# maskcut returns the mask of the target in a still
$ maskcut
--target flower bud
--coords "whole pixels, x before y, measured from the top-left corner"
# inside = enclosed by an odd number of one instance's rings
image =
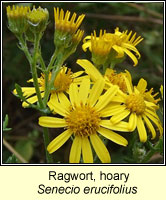
[[[28,28],[27,17],[28,13],[29,15],[30,9],[27,5],[26,7],[21,6],[21,7],[13,5],[12,8],[9,6],[6,8],[8,21],[8,26],[11,32],[12,32],[17,35],[20,34],[24,33],[27,29]]]
[[[29,27],[30,31],[34,33],[34,34],[38,33],[42,33],[46,28],[47,24],[48,24],[49,14],[48,10],[46,8],[44,9],[40,7],[37,10],[34,6],[32,10],[27,17],[27,20],[29,24]]]
[[[54,8],[55,26],[54,42],[57,47],[59,48],[63,47],[64,48],[70,48],[77,43],[76,47],[80,41],[81,40],[83,35],[83,31],[79,30],[78,29],[82,22],[85,16],[86,15],[80,15],[76,21],[76,13],[73,14],[70,20],[70,13],[68,10],[65,14],[62,8],[59,12],[59,8]]]

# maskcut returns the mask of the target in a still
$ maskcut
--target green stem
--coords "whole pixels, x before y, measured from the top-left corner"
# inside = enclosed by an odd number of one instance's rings
[[[110,66],[111,69],[114,69],[115,65],[115,62],[112,62]]]
[[[48,128],[44,127],[43,128],[43,135],[44,143],[46,154],[46,159],[47,163],[53,163],[53,159],[51,154],[48,153],[47,148],[47,147],[50,142],[49,133]]]
[[[48,71],[46,71],[46,67],[43,59],[41,55],[41,52],[39,52],[39,44],[40,40],[40,36],[38,35],[35,36],[34,49],[34,53],[32,58],[28,50],[26,42],[24,40],[22,35],[20,36],[18,36],[18,38],[21,44],[21,47],[25,54],[30,64],[32,73],[34,87],[35,87],[36,92],[39,104],[41,109],[43,109],[46,107],[46,103],[45,105],[42,100],[40,91],[38,81],[38,79],[36,65],[38,57],[39,56],[41,67],[42,67],[43,71],[45,71],[45,76],[46,80],[45,82],[45,86],[47,89],[48,79]],[[52,155],[49,154],[47,150],[47,147],[50,142],[49,133],[48,128],[43,127],[43,136],[45,149],[46,153],[46,157],[47,163],[53,163],[53,160]],[[56,57],[55,53],[52,59],[51,60],[50,65],[51,67],[54,62]],[[39,53],[39,55],[37,54]]]
[[[42,56],[40,51],[39,57],[42,70],[45,71],[46,70],[46,66]]]
[[[59,72],[61,65],[62,67],[63,62],[59,62],[61,63],[58,63],[55,69],[53,69],[51,77],[51,79],[46,90],[45,91],[44,102],[43,100],[44,104],[45,105],[46,105],[49,97],[50,92],[53,87],[54,81],[56,77]],[[48,81],[48,78],[47,79]]]
[[[34,53],[31,67],[32,71],[33,82],[36,92],[36,93],[40,107],[40,108],[44,109],[45,107],[42,100],[41,93],[39,88],[38,79],[36,67],[37,60],[38,56],[38,52],[40,39],[38,35],[35,35],[34,51]]]
[[[59,50],[56,48],[52,56],[49,64],[47,70],[50,71],[53,65],[58,54]]]
[[[43,100],[45,107],[46,105],[49,97],[50,91],[50,87],[48,86],[51,86],[47,83],[49,83],[49,73],[54,63],[59,51],[56,49],[58,48],[56,48],[52,56],[49,64],[46,71],[44,72],[45,78],[45,89],[44,102]]]
[[[28,48],[26,42],[23,37],[23,35],[21,35],[17,36],[17,37],[20,42],[21,48],[24,52],[26,57],[28,60],[31,66],[32,61],[32,58],[28,50]]]
[[[103,66],[103,75],[105,74],[107,67],[108,69],[108,64],[106,62]]]
[[[60,68],[62,65],[64,61],[63,56],[59,56],[59,59],[58,57],[56,61],[57,65],[56,63],[56,68],[54,68],[51,74],[51,80],[50,80],[48,85],[46,89],[45,90],[44,103],[46,106],[49,96],[50,92],[53,87],[54,83],[54,81],[56,77],[59,72]],[[53,55],[51,60],[52,60],[49,65],[48,68],[49,70],[49,67],[53,67],[51,65],[51,62],[53,65],[53,62],[54,58],[52,58],[56,55]],[[46,74],[47,76],[49,75],[47,74]],[[47,79],[48,81],[48,76]]]

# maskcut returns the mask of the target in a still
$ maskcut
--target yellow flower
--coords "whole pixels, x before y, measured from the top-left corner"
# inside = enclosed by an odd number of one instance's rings
[[[8,20],[9,28],[13,33],[17,34],[21,34],[25,32],[28,26],[27,19],[27,17],[30,11],[30,7],[28,6],[24,6],[26,7],[21,6],[21,7],[13,5],[12,7],[8,6],[7,8],[6,6],[7,16]]]
[[[71,34],[71,35],[75,33],[76,33],[77,30],[81,24],[85,16],[84,14],[80,15],[76,21],[76,13],[73,14],[71,18],[72,19],[68,19],[70,18],[70,13],[67,9],[67,11],[65,14],[62,8],[59,12],[59,8],[54,8],[55,25],[55,29],[57,29],[58,30],[66,33],[67,32]]]
[[[83,69],[84,67],[85,72],[89,75],[92,80],[92,81],[96,82],[99,78],[104,78],[105,82],[105,89],[107,89],[112,85],[116,85],[120,87],[118,88],[124,92],[128,91],[127,90],[127,88],[126,83],[124,77],[125,75],[131,82],[131,76],[130,74],[126,69],[125,72],[118,73],[114,70],[109,68],[106,69],[106,71],[104,75],[102,75],[96,67],[89,61],[85,59],[78,59],[77,62]]]
[[[60,11],[59,8],[54,8],[55,27],[54,42],[56,46],[65,46],[65,48],[66,48],[72,45],[71,43],[74,43],[74,47],[78,45],[78,44],[81,40],[84,33],[85,32],[79,29],[78,29],[82,22],[85,16],[84,14],[80,15],[76,21],[76,13],[73,14],[71,18],[70,17],[70,13],[67,9],[67,11],[65,14],[62,8]]]
[[[158,107],[155,103],[150,100],[146,98],[146,81],[143,79],[140,80],[137,86],[133,87],[133,86],[125,76],[124,78],[126,82],[128,94],[122,93],[124,92],[119,92],[121,101],[118,103],[114,103],[114,105],[110,105],[110,107],[112,115],[111,120],[110,118],[111,123],[115,124],[118,123],[128,117],[129,117],[129,125],[128,127],[129,131],[133,131],[137,128],[139,136],[141,142],[146,142],[147,140],[147,132],[145,126],[149,129],[152,135],[153,140],[156,136],[156,132],[155,127],[157,127],[159,131],[161,137],[163,130],[160,120],[157,114],[156,115],[156,110]]]
[[[53,95],[54,97],[57,96],[57,99],[60,94],[60,93],[67,92],[68,92],[69,87],[72,82],[77,83],[82,79],[82,77],[78,77],[83,73],[83,71],[75,72],[77,73],[72,73],[71,70],[66,67],[63,67],[55,79],[54,84],[54,88],[56,89],[51,91],[51,96]],[[34,87],[22,87],[22,91],[24,96],[26,97],[28,102],[32,104],[36,103],[38,99],[36,95],[36,91]],[[43,75],[42,73],[40,78],[38,78],[38,82],[40,86],[39,89],[40,89],[42,98],[44,97],[45,85],[45,80],[44,73]],[[29,104],[25,102],[23,102],[22,106],[25,107],[29,106]],[[49,75],[49,81],[51,78],[51,71]],[[27,82],[33,82],[33,79],[31,79]],[[16,93],[17,95],[16,89],[13,91],[15,95]]]
[[[122,32],[119,31],[119,28],[116,28],[114,33],[106,33],[106,31],[105,30],[102,36],[102,31],[100,31],[100,33],[99,37],[96,37],[96,32],[94,32],[94,35],[85,37],[84,42],[83,40],[84,44],[83,43],[82,47],[85,52],[88,47],[89,49],[92,53],[97,54],[101,56],[104,54],[108,56],[109,54],[110,58],[110,61],[116,59],[120,59],[124,58],[125,54],[126,54],[133,60],[134,64],[134,66],[136,66],[140,57],[140,54],[136,47],[143,39],[140,36],[136,38],[136,32],[132,37],[132,31],[131,31],[127,34],[128,31]],[[138,60],[132,52],[132,51],[138,56]]]
[[[101,66],[99,65],[103,64],[107,61],[108,57],[108,56],[110,52],[111,47],[110,44],[105,42],[102,31],[101,29],[100,32],[99,37],[96,37],[96,33],[94,30],[94,34],[91,34],[91,41],[90,39],[91,44],[92,60],[97,66]],[[89,44],[88,42],[83,45],[84,47]],[[105,35],[105,32],[104,33]]]
[[[105,42],[104,37],[103,37],[106,32],[104,30],[104,34],[103,35],[102,30],[100,30],[100,32],[99,37],[96,37],[96,31],[94,31],[94,34],[91,34],[91,51],[95,54],[101,56],[107,56],[109,53],[111,48],[110,44]]]
[[[123,122],[114,125],[107,119],[103,119],[104,115],[103,111],[107,108],[107,105],[111,100],[117,92],[118,88],[117,86],[113,86],[109,89],[101,96],[103,92],[104,87],[104,83],[103,79],[99,79],[90,89],[90,82],[89,78],[84,78],[81,83],[79,88],[76,84],[71,83],[69,90],[69,100],[65,95],[59,96],[59,101],[55,101],[55,97],[51,99],[52,107],[56,113],[62,116],[61,118],[44,116],[39,118],[39,125],[52,128],[57,128],[64,127],[66,130],[58,136],[48,145],[47,150],[51,153],[55,152],[58,149],[73,135],[74,139],[72,145],[69,158],[69,163],[79,163],[80,161],[81,153],[84,163],[93,163],[93,156],[91,148],[91,144],[102,163],[110,163],[111,159],[108,151],[106,147],[100,138],[98,133],[103,136],[112,141],[120,145],[125,146],[128,144],[127,140],[113,131],[111,130],[127,131],[127,123]]]

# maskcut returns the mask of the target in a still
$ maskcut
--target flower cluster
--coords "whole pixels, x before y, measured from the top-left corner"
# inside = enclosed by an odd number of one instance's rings
[[[158,102],[161,100],[155,96],[159,93],[153,94],[153,89],[147,90],[147,81],[141,78],[137,85],[133,85],[131,73],[127,70],[119,73],[113,69],[117,64],[122,62],[126,59],[126,55],[131,58],[136,67],[141,56],[136,46],[144,39],[140,36],[136,37],[136,33],[126,31],[120,32],[118,27],[113,33],[107,33],[106,30],[100,30],[98,38],[95,30],[91,35],[84,38],[82,48],[85,52],[88,48],[92,55],[92,62],[85,59],[78,59],[76,63],[84,69],[74,73],[67,67],[63,64],[69,55],[75,52],[76,48],[83,36],[84,31],[78,29],[86,15],[80,15],[76,20],[76,12],[72,16],[68,10],[65,14],[64,9],[54,8],[55,25],[54,42],[56,49],[47,68],[43,62],[42,57],[38,55],[41,52],[37,50],[35,56],[32,56],[32,73],[33,77],[27,82],[33,83],[33,87],[22,87],[20,93],[18,87],[12,92],[16,95],[20,95],[23,102],[22,107],[36,106],[40,110],[49,109],[49,116],[41,116],[39,119],[39,125],[43,127],[52,128],[63,128],[63,132],[47,145],[47,151],[51,154],[61,147],[70,137],[73,140],[70,152],[69,163],[78,163],[82,160],[85,163],[94,163],[94,151],[102,163],[111,163],[111,158],[108,149],[106,148],[105,139],[122,146],[127,146],[129,141],[119,132],[133,133],[138,132],[140,143],[145,143],[148,139],[148,132],[151,132],[151,139],[155,139],[158,135],[162,136],[163,130],[161,122],[157,114],[159,107]],[[45,9],[40,8],[30,10],[30,7],[14,7],[11,9],[9,5],[7,12],[10,30],[14,32],[13,25],[16,30],[22,34],[23,32],[27,33],[27,37],[29,37],[28,31],[36,34],[44,31],[48,22],[49,12]],[[42,71],[39,77],[34,69],[38,64],[38,68]],[[19,31],[19,26],[24,27]],[[41,62],[37,63],[36,55],[39,61]],[[34,49],[37,47],[35,42]]]
[[[14,33],[18,35],[25,33],[28,36],[34,32],[36,33],[37,32],[39,33],[44,31],[46,27],[48,22],[49,14],[47,9],[42,9],[40,6],[37,10],[34,6],[32,10],[30,10],[30,7],[26,7],[20,6],[22,7],[16,6],[16,8],[13,4],[13,7],[8,6],[6,10],[7,10],[7,14],[9,25],[9,29]],[[32,33],[29,33],[30,30]]]

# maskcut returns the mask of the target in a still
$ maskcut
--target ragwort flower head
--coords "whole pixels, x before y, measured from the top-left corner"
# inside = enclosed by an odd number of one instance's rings
[[[154,97],[152,98],[147,97],[148,92],[146,88],[147,84],[145,80],[141,78],[137,86],[133,86],[131,82],[125,77],[124,78],[126,82],[127,88],[128,93],[119,92],[120,98],[120,99],[119,103],[114,103],[114,105],[110,106],[111,111],[112,109],[112,115],[111,120],[110,118],[111,123],[115,124],[123,120],[128,117],[129,117],[129,125],[128,127],[129,131],[133,131],[137,128],[139,136],[141,142],[146,142],[147,140],[147,134],[146,127],[148,128],[152,135],[153,140],[156,136],[156,127],[159,131],[161,137],[163,133],[163,129],[161,123],[161,122],[155,110],[159,108],[154,101]]]
[[[84,33],[85,32],[79,29],[78,29],[82,22],[85,16],[84,14],[81,15],[76,19],[77,16],[75,12],[70,19],[70,13],[67,9],[67,11],[65,14],[62,8],[60,11],[59,8],[54,8],[55,27],[54,42],[56,46],[61,47],[61,46],[65,46],[65,48],[72,46],[74,42],[74,44],[76,47],[81,40]]]
[[[8,6],[9,7],[6,7],[8,22],[8,24],[10,31],[17,35],[20,34],[24,33],[27,29],[28,28],[27,17],[30,11],[30,7],[28,6],[24,6],[26,7],[21,6],[21,7],[13,5],[12,7]]]
[[[110,120],[103,118],[103,112],[107,107],[107,105],[111,100],[117,92],[118,88],[117,86],[113,86],[102,95],[105,83],[104,83],[103,79],[99,79],[90,89],[90,82],[89,78],[84,78],[81,83],[79,88],[75,83],[70,84],[69,93],[69,100],[63,93],[60,97],[58,102],[54,97],[50,100],[52,105],[51,109],[56,113],[64,117],[63,118],[53,117],[39,117],[39,125],[44,127],[57,128],[64,127],[66,130],[58,136],[48,145],[47,150],[51,153],[55,152],[58,149],[73,135],[74,139],[72,145],[70,153],[69,162],[72,163],[80,163],[81,153],[84,163],[93,163],[93,157],[90,142],[102,163],[110,163],[111,159],[108,151],[106,147],[100,138],[99,134],[116,143],[120,145],[125,146],[128,144],[127,140],[112,130],[127,131],[127,126],[128,127],[126,122],[119,123],[114,126],[110,122]]]
[[[103,34],[101,29],[100,32],[99,37],[96,37],[96,33],[94,30],[94,34],[91,34],[91,48],[92,56],[92,60],[97,66],[101,66],[100,65],[105,63],[107,61],[109,53],[110,53],[111,45],[108,43],[106,43],[103,37]],[[105,35],[105,30],[104,33]]]
[[[113,85],[117,85],[121,91],[126,92],[127,92],[127,88],[126,83],[124,77],[124,76],[128,78],[130,81],[131,83],[131,77],[130,73],[126,70],[123,72],[117,73],[116,70],[115,70],[108,68],[106,70],[104,75],[102,75],[98,69],[89,61],[85,59],[79,59],[77,60],[77,64],[78,64],[82,67],[92,80],[92,81],[96,82],[98,79],[103,78],[105,82],[105,89],[107,89]]]
[[[108,60],[106,61],[110,63],[113,62],[117,63],[122,61],[125,59],[125,55],[128,55],[133,61],[135,67],[138,63],[138,60],[140,58],[140,54],[136,47],[143,39],[140,36],[136,38],[136,33],[133,34],[133,36],[132,36],[132,32],[131,30],[128,34],[128,31],[122,32],[119,31],[119,28],[116,28],[114,33],[106,33],[106,31],[105,30],[102,36],[102,31],[100,31],[100,33],[99,37],[91,37],[89,36],[85,37],[83,46],[82,47],[85,52],[87,48],[95,55],[101,54],[101,57],[103,53],[107,52]],[[134,52],[138,57],[138,59],[136,57],[132,52]],[[99,45],[99,40],[101,43],[100,47]],[[102,48],[103,46],[103,50],[102,52]],[[99,47],[99,51],[98,49]]]
[[[53,87],[51,91],[51,95],[50,99],[53,95],[56,99],[61,94],[59,93],[64,93],[68,92],[69,87],[71,83],[76,83],[76,84],[80,82],[82,78],[80,77],[79,77],[83,72],[84,71],[75,72],[77,73],[72,73],[71,70],[66,67],[62,67],[62,68],[59,73],[56,77],[54,81],[54,89]],[[29,103],[32,104],[36,103],[38,99],[36,93],[35,87],[21,87],[23,94],[26,98]],[[39,88],[41,92],[41,96],[42,98],[44,97],[45,89],[45,78],[44,74],[41,74],[41,77],[38,78]],[[30,105],[26,102],[23,102],[22,106],[24,107],[28,107]],[[51,80],[51,72],[49,73],[48,82]],[[31,79],[26,82],[33,82],[33,79]],[[15,94],[17,94],[16,89],[12,92]]]
[[[112,85],[111,84],[119,86],[119,89],[125,93],[127,92],[127,86],[125,81],[124,76],[128,78],[129,80],[131,76],[130,74],[126,69],[125,72],[123,72],[117,73],[116,70],[115,70],[108,68],[107,68],[105,73],[104,76],[104,80],[105,78],[107,88],[108,88]]]

